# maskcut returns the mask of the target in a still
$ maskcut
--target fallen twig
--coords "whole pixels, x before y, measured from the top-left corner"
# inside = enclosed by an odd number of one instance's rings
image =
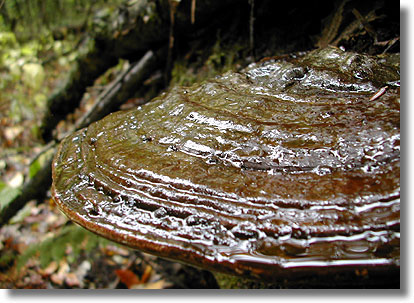
[[[370,99],[370,101],[373,101],[377,99],[385,93],[388,88],[388,86],[385,86],[383,87],[376,92]]]
[[[128,98],[137,90],[133,88],[142,83],[149,77],[151,73],[155,71],[159,63],[156,55],[153,51],[149,50],[145,54],[139,61],[131,64],[127,70],[123,72],[113,81],[106,88],[98,97],[97,101],[94,105],[75,125],[76,130],[85,127],[91,123],[100,119],[115,110]]]

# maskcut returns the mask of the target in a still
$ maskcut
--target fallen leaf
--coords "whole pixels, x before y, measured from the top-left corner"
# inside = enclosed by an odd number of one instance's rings
[[[84,260],[79,266],[75,273],[81,279],[85,278],[84,277],[88,272],[91,268],[91,264],[88,260]]]
[[[125,284],[128,288],[131,288],[136,285],[140,284],[140,281],[136,274],[131,271],[132,270],[124,269],[119,269],[115,271],[116,275],[119,277],[121,282]]]
[[[61,285],[62,285],[65,280],[66,276],[69,271],[69,267],[68,263],[64,260],[61,260],[59,263],[59,269],[57,273],[51,275],[50,279],[52,279],[50,280],[56,284]]]
[[[21,242],[17,243],[15,246],[14,244],[14,249],[20,254],[22,254],[28,247],[28,246],[26,243],[22,243]]]
[[[159,280],[157,281],[144,284],[136,285],[132,288],[134,289],[164,289],[172,286],[172,284],[163,280]]]
[[[144,283],[148,282],[149,278],[151,277],[152,271],[153,271],[151,266],[149,265],[147,265],[144,271],[144,272],[141,277],[141,281],[139,282]]]
[[[8,183],[8,185],[14,188],[17,188],[23,184],[24,180],[24,176],[22,172],[17,172],[13,177]]]
[[[57,270],[58,266],[57,262],[56,261],[52,261],[45,269],[39,269],[39,272],[41,275],[48,276],[52,274]]]
[[[128,259],[125,258],[118,255],[114,255],[112,258],[113,260],[116,264],[120,264],[124,265],[127,263]]]
[[[101,248],[101,250],[105,255],[109,256],[120,255],[124,257],[125,257],[129,256],[130,252],[129,250],[118,246],[112,245],[108,245],[106,246]]]
[[[64,275],[57,273],[50,275],[50,280],[54,283],[58,285],[62,285],[64,280]]]
[[[66,284],[70,287],[79,286],[80,284],[80,282],[76,274],[74,273],[68,273],[65,278],[65,280]]]
[[[30,274],[23,279],[24,283],[24,288],[29,288],[27,289],[34,288],[44,288],[45,286],[45,282],[39,274],[33,271],[28,272],[28,274]]]
[[[8,127],[4,129],[3,133],[5,138],[10,141],[14,141],[16,137],[22,133],[24,129],[23,126],[11,126],[13,127]]]

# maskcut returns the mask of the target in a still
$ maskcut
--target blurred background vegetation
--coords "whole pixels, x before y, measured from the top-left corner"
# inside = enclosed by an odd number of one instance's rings
[[[2,128],[20,123],[22,127],[9,129],[6,133],[2,133],[2,143],[9,147],[22,149],[26,146],[32,146],[38,143],[38,124],[33,121],[41,115],[46,104],[46,98],[57,85],[76,57],[76,50],[84,32],[92,20],[94,13],[99,10],[107,14],[115,9],[123,0],[1,0],[0,5],[0,116]]]

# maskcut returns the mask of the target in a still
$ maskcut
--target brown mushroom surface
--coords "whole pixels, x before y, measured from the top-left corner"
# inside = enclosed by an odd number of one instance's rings
[[[221,76],[190,87],[177,87],[144,105],[132,110],[114,113],[66,138],[61,144],[53,164],[53,196],[62,211],[73,221],[102,236],[149,253],[209,269],[268,281],[303,275],[369,272],[399,272],[400,250],[400,142],[399,55],[371,57],[330,47],[279,59],[271,59],[251,65],[241,72],[229,72]],[[382,88],[381,93],[372,98]]]

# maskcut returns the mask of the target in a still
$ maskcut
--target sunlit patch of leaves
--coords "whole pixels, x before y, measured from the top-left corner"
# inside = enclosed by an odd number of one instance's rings
[[[17,262],[17,268],[19,269],[27,263],[29,259],[34,257],[40,259],[40,266],[44,268],[53,261],[58,262],[64,258],[67,258],[69,262],[77,259],[82,252],[87,252],[100,245],[103,246],[111,242],[88,231],[76,225],[71,224],[62,228],[57,235],[53,235],[45,240],[28,248],[23,254],[18,257]]]
[[[20,193],[20,190],[17,188],[12,187],[0,181],[0,212]]]

